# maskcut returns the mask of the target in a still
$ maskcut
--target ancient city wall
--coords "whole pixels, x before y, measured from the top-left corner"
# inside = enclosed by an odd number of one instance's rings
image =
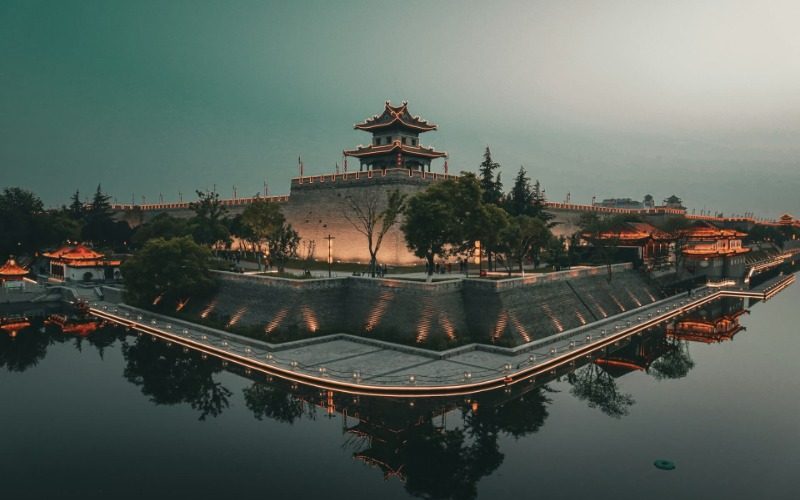
[[[610,282],[605,268],[595,268],[527,278],[498,281],[480,280],[456,280],[434,283],[354,277],[312,280],[293,280],[219,272],[220,288],[215,296],[200,303],[189,304],[186,311],[191,319],[214,319],[217,323],[264,339],[281,340],[331,333],[351,333],[411,344],[440,347],[474,342],[515,345],[543,338],[663,298],[661,293],[628,265],[614,266]]]

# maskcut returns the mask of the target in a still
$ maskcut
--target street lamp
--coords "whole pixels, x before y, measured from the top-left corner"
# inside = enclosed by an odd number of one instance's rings
[[[331,269],[332,263],[332,249],[333,243],[332,243],[335,238],[336,237],[332,237],[329,233],[328,237],[323,238],[328,241],[328,256],[327,260],[328,266],[328,270],[329,278],[332,277]]]

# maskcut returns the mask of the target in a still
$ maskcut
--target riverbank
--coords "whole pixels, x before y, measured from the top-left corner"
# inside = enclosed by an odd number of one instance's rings
[[[281,344],[271,344],[122,305],[96,303],[92,308],[92,314],[169,342],[240,365],[244,368],[278,376],[288,380],[318,387],[352,393],[408,397],[455,395],[486,391],[525,381],[582,357],[599,355],[604,348],[663,322],[696,309],[711,301],[727,296],[746,297],[767,300],[795,281],[794,275],[777,277],[751,290],[704,287],[694,291],[692,297],[672,297],[556,335],[511,348],[479,344],[472,344],[440,352],[343,334],[332,335]]]

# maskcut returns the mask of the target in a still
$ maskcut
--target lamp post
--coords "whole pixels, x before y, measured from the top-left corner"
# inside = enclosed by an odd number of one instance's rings
[[[329,234],[328,236],[324,238],[328,243],[328,256],[327,260],[328,266],[328,273],[330,279],[332,276],[331,268],[332,264],[332,241],[336,238],[334,237],[333,237]]]

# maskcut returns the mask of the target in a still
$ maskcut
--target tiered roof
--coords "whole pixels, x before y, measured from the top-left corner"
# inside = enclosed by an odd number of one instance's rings
[[[431,123],[417,116],[412,116],[407,109],[408,103],[404,100],[400,106],[392,106],[390,101],[385,101],[385,108],[382,114],[374,116],[354,125],[353,128],[372,132],[387,128],[399,126],[413,130],[417,132],[425,132],[437,129],[437,125]]]
[[[414,146],[403,144],[399,140],[395,140],[392,144],[380,145],[359,146],[355,149],[351,150],[345,150],[344,153],[347,156],[362,158],[382,155],[394,153],[398,153],[407,154],[413,156],[431,158],[439,158],[446,157],[447,153],[434,150],[433,148],[427,148],[423,146]]]
[[[72,267],[92,267],[110,265],[115,266],[120,264],[120,260],[109,260],[102,254],[82,244],[71,246],[64,246],[52,252],[45,252],[43,255],[48,258],[64,263]]]
[[[27,275],[29,271],[23,267],[17,264],[17,263],[13,257],[10,257],[0,268],[0,279],[19,279]]]
[[[720,228],[706,221],[696,221],[693,225],[686,229],[681,230],[680,233],[689,239],[714,239],[718,240],[723,239],[740,239],[746,237],[748,234],[734,229]]]
[[[642,222],[625,222],[620,225],[608,231],[604,231],[599,234],[599,239],[616,239],[622,242],[641,242],[651,239],[659,241],[671,241],[675,239],[671,234],[661,230],[650,224]]]

